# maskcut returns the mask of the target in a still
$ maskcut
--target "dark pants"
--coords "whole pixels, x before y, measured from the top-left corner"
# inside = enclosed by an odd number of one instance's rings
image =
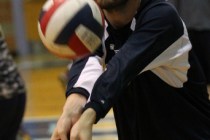
[[[206,77],[207,83],[210,84],[210,31],[199,31],[191,29],[188,29],[189,37],[191,41],[193,47],[202,67],[204,71],[204,73]]]
[[[24,113],[26,101],[26,94],[20,94],[10,99],[0,100],[0,140],[16,140],[16,138],[19,128],[21,124]]]

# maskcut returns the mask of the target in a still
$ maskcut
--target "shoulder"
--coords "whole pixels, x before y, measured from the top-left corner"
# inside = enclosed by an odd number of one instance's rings
[[[173,5],[168,2],[162,1],[160,2],[155,2],[147,4],[147,5],[138,11],[136,18],[139,23],[142,23],[150,21],[157,21],[161,24],[169,24],[178,25],[182,25],[182,22],[180,17]]]

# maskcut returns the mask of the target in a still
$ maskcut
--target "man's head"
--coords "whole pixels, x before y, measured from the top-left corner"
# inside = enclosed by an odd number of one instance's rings
[[[115,28],[120,28],[128,24],[132,20],[136,13],[140,5],[141,1],[142,0],[95,0],[96,2],[101,8],[102,9],[107,21]]]
[[[126,1],[130,1],[128,0],[95,0],[102,9],[110,10],[113,9],[117,8],[126,4],[128,2]]]

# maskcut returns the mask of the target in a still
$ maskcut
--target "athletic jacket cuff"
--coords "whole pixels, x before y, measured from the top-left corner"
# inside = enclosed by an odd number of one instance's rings
[[[77,93],[82,95],[86,97],[87,100],[89,97],[89,93],[86,89],[82,88],[78,88],[80,87],[76,88],[72,88],[71,90],[66,92],[66,97],[67,97],[73,93]]]
[[[85,106],[83,110],[84,111],[88,109],[89,108],[90,108],[94,109],[96,113],[96,117],[95,124],[102,118],[103,118],[104,115],[103,114],[102,110],[103,110],[99,103],[95,102],[88,102]]]

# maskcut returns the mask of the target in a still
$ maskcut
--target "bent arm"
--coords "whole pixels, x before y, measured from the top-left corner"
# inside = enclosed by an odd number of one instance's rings
[[[106,71],[99,77],[94,86],[91,97],[90,102],[86,104],[85,108],[93,108],[96,112],[97,116],[96,118],[96,122],[101,118],[105,116],[112,106],[113,102],[118,99],[119,96],[124,96],[120,94],[123,90],[138,74],[143,72],[146,67],[148,71],[153,68],[152,66],[148,67],[151,63],[167,49],[172,44],[182,36],[184,31],[182,21],[174,10],[167,4],[160,4],[159,7],[152,8],[147,12],[145,13],[144,17],[139,20],[137,19],[135,31],[132,34],[116,55],[111,59],[107,65]],[[161,59],[155,67],[162,65],[164,63],[164,59]],[[168,55],[174,55],[172,53]]]

